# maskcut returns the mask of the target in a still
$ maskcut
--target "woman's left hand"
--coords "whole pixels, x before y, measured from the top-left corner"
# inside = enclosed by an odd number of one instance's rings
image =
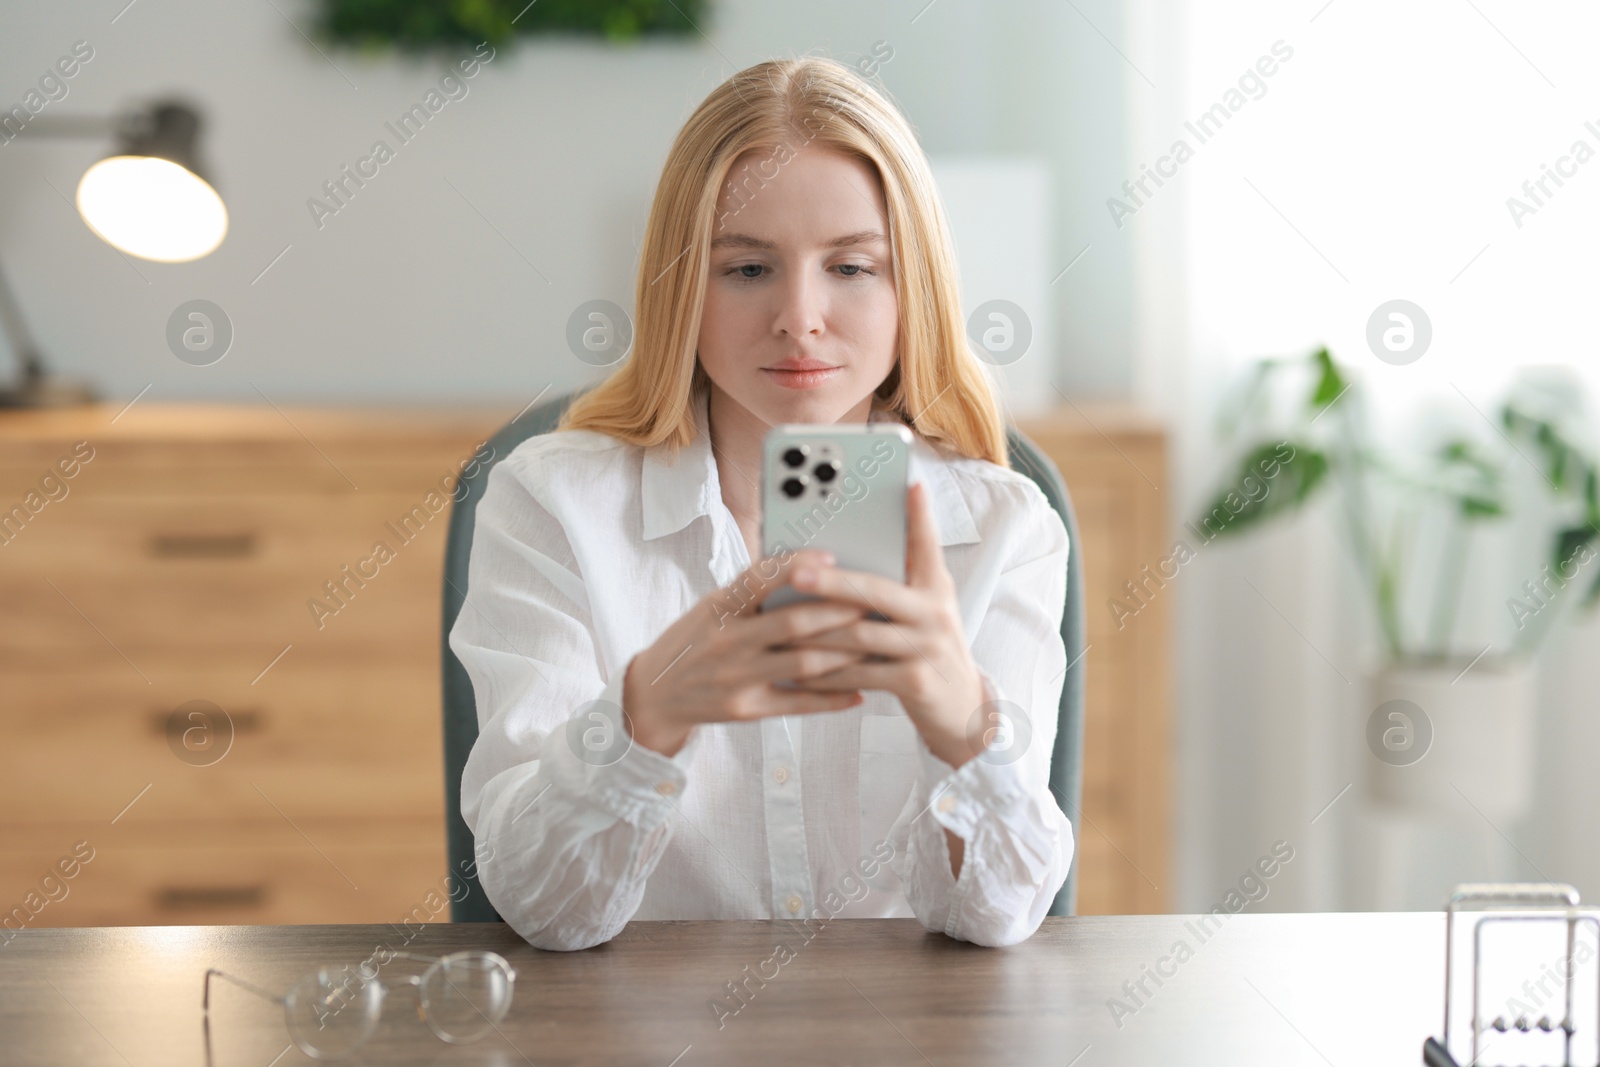
[[[897,696],[931,752],[955,768],[977,754],[971,739],[973,722],[982,722],[979,709],[987,698],[986,689],[963,632],[954,581],[945,565],[925,487],[919,482],[908,490],[907,582],[903,584],[874,574],[835,567],[803,567],[790,574],[791,585],[805,593],[859,606],[888,618],[887,623],[869,618],[805,638],[795,646],[872,654],[882,660],[863,662],[796,682],[799,687],[814,690],[882,689]]]

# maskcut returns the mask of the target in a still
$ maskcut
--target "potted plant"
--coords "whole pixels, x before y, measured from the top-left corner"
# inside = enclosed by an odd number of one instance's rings
[[[468,0],[447,3],[436,0],[318,0],[313,9],[314,32],[326,42],[378,51],[393,45],[414,53],[453,45],[470,46],[482,41],[496,46],[520,34],[595,35],[620,43],[648,36],[693,37],[706,19],[708,0],[542,0],[537,4],[524,0]]]
[[[1321,348],[1302,359],[1258,360],[1222,429],[1229,440],[1247,436],[1233,478],[1213,498],[1198,524],[1210,537],[1239,536],[1295,511],[1327,489],[1334,492],[1363,595],[1381,640],[1382,662],[1370,678],[1368,791],[1379,801],[1416,810],[1455,815],[1478,813],[1496,822],[1519,818],[1531,804],[1535,679],[1532,657],[1560,615],[1600,599],[1600,567],[1585,568],[1600,550],[1600,465],[1580,442],[1581,413],[1573,385],[1524,379],[1501,404],[1493,433],[1454,432],[1443,436],[1430,451],[1407,455],[1378,445],[1361,384]],[[1549,539],[1546,563],[1506,600],[1510,638],[1499,647],[1464,648],[1454,638],[1472,543],[1479,527],[1507,517],[1512,477],[1539,481],[1560,517]]]

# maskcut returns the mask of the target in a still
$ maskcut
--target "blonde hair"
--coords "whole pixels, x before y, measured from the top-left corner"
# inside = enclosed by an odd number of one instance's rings
[[[861,160],[876,169],[884,191],[898,304],[898,360],[875,394],[875,405],[893,413],[924,438],[967,456],[1006,464],[1005,424],[986,375],[966,344],[953,242],[927,161],[906,118],[863,78],[835,60],[810,57],[763,62],[738,72],[713,91],[690,116],[671,147],[656,190],[643,241],[637,283],[635,342],[631,358],[605,381],[573,402],[560,427],[595,430],[641,446],[689,444],[696,432],[691,400],[710,385],[696,353],[718,195],[734,163],[747,151],[789,152],[795,134]],[[764,184],[776,174],[753,175],[747,163],[738,181]]]

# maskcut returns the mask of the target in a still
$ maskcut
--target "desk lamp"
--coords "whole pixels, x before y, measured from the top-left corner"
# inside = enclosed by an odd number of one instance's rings
[[[223,201],[206,177],[196,152],[201,122],[197,109],[170,99],[114,118],[39,115],[17,135],[87,138],[116,134],[117,149],[86,170],[77,187],[76,208],[92,232],[121,252],[156,262],[177,263],[202,258],[219,246],[227,233],[228,217]],[[60,380],[47,374],[40,352],[27,329],[4,275],[0,272],[0,327],[21,368],[20,381],[0,387],[0,408],[49,407],[83,403],[96,398],[87,384]]]

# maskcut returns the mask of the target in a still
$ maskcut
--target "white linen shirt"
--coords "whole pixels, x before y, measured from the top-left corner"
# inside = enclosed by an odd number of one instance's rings
[[[790,919],[813,925],[837,917],[916,917],[928,930],[984,945],[1014,945],[1035,933],[1068,873],[1074,850],[1072,828],[1047,787],[1066,657],[1060,635],[1069,545],[1060,519],[1034,484],[1008,468],[939,451],[914,434],[910,478],[925,482],[974,659],[1013,723],[987,716],[986,751],[955,769],[930,753],[896,696],[869,690],[862,704],[843,711],[699,725],[673,758],[621,738],[605,766],[583,756],[594,700],[621,705],[623,676],[632,658],[705,595],[734,581],[751,562],[737,523],[723,502],[701,399],[693,445],[644,449],[592,431],[561,431],[525,440],[492,469],[477,510],[467,597],[448,641],[473,681],[480,733],[464,768],[460,809],[477,842],[479,879],[492,905],[521,936],[540,949],[575,950],[608,941],[631,919]],[[952,874],[945,828],[966,842],[959,878]]]

